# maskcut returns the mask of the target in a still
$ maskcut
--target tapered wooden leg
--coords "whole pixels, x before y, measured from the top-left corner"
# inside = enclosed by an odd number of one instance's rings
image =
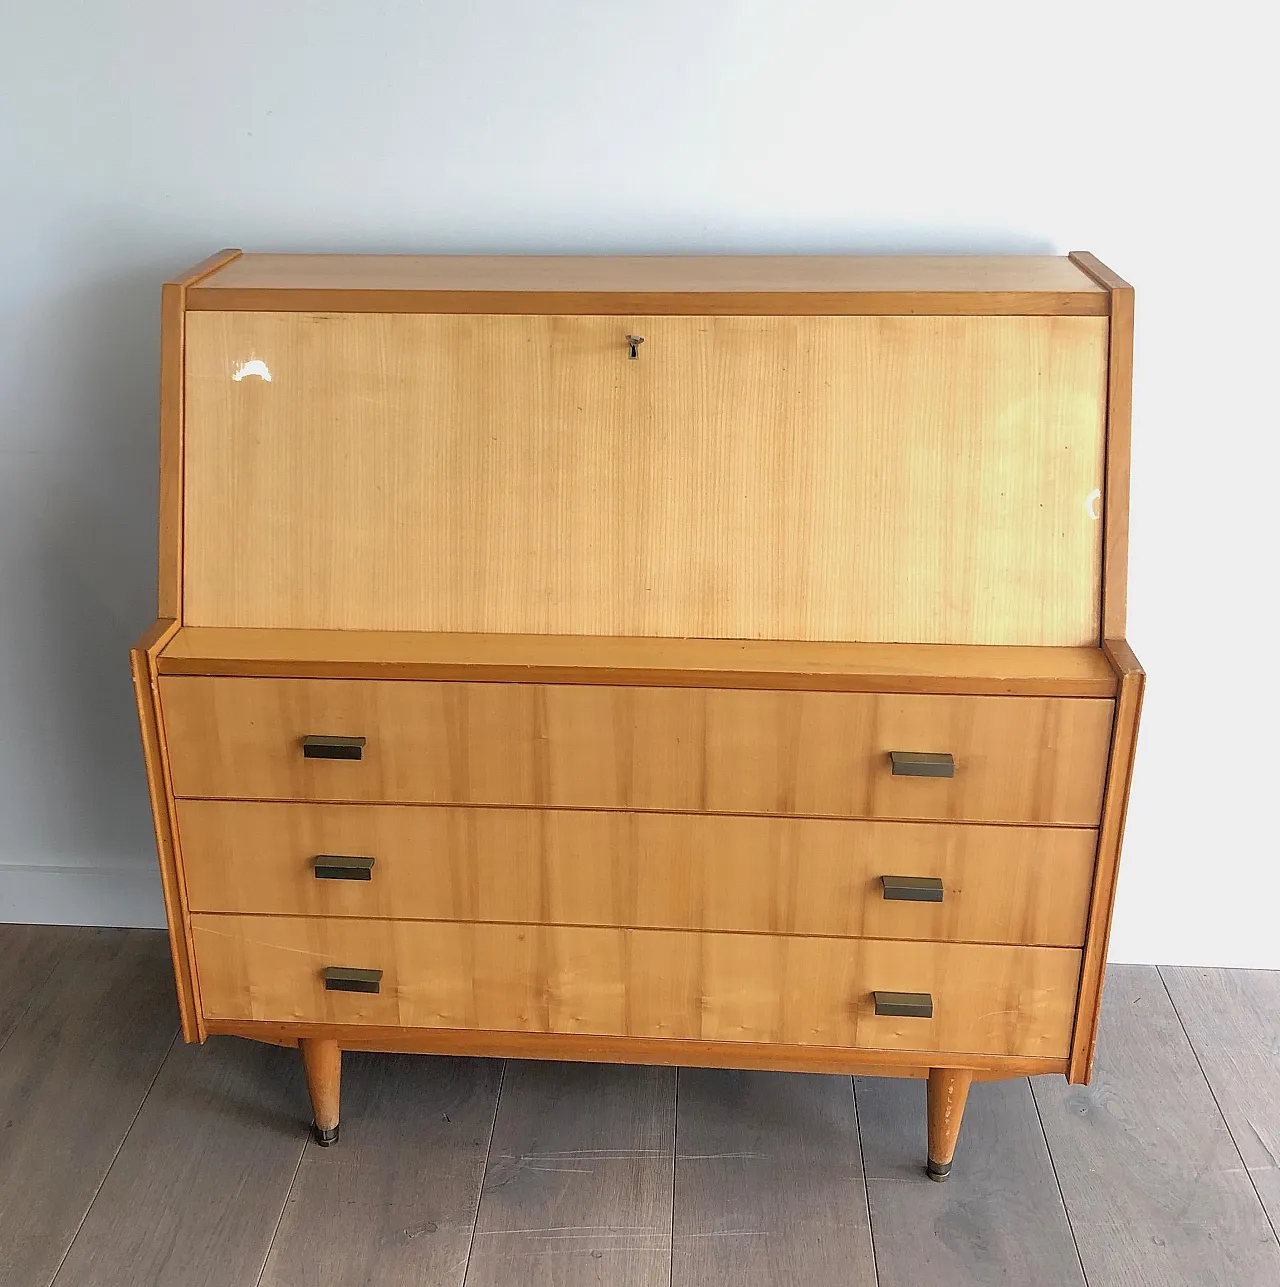
[[[946,1180],[950,1171],[973,1073],[969,1070],[934,1068],[929,1071],[927,1091],[928,1151],[927,1171],[930,1178],[940,1182]]]
[[[300,1043],[307,1084],[313,1108],[313,1135],[319,1145],[326,1146],[336,1143],[339,1133],[340,1080],[341,1072],[341,1049],[335,1040],[303,1038]]]

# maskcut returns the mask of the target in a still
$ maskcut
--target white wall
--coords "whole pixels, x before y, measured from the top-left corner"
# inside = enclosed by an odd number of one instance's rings
[[[1068,4],[721,0],[312,1],[0,0],[0,918],[160,924],[161,911],[125,651],[153,617],[158,283],[214,249],[587,252],[1094,251],[1138,286],[1130,639],[1151,674],[1113,944],[1114,959],[1280,966],[1276,775],[1280,773],[1275,536],[1276,409],[1275,94],[1267,7],[1230,0],[1196,11],[1125,0]]]

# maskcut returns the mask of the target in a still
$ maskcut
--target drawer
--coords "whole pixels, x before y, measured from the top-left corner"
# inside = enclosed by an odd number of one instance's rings
[[[161,707],[175,794],[193,797],[486,804],[1076,825],[1098,825],[1113,702],[1092,698],[993,697],[598,686],[166,676],[160,679]],[[955,773],[948,778],[895,775],[890,756],[892,751],[951,755]],[[311,735],[365,738],[359,759],[305,758],[303,739]]]
[[[1086,829],[567,810],[281,803],[184,799],[178,802],[178,825],[189,903],[194,911],[750,931],[767,933],[1079,946],[1083,943],[1097,835]],[[884,876],[925,877],[941,881],[941,902],[885,897]],[[366,860],[358,864],[316,861],[325,855]]]
[[[191,921],[205,1018],[627,1036],[969,1054],[1065,1057],[1069,1045],[1081,953],[1070,949],[598,928],[196,914]],[[877,990],[930,994],[932,1017],[877,1016],[872,994]],[[326,990],[323,971],[341,967],[381,971],[378,993]]]

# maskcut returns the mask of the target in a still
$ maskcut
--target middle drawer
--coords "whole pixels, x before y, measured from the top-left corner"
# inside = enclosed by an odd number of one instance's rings
[[[1076,947],[1083,944],[1097,832],[1084,829],[592,811],[247,802],[184,799],[178,802],[179,833],[190,908],[205,912],[591,925],[980,942]],[[917,878],[903,889],[883,877]],[[920,878],[941,886],[920,888]]]

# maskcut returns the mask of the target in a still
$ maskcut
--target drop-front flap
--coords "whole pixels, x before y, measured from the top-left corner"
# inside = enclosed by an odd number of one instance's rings
[[[1084,316],[571,316],[204,311],[186,316],[184,621],[215,626],[1061,645],[1098,641],[1108,319]]]

